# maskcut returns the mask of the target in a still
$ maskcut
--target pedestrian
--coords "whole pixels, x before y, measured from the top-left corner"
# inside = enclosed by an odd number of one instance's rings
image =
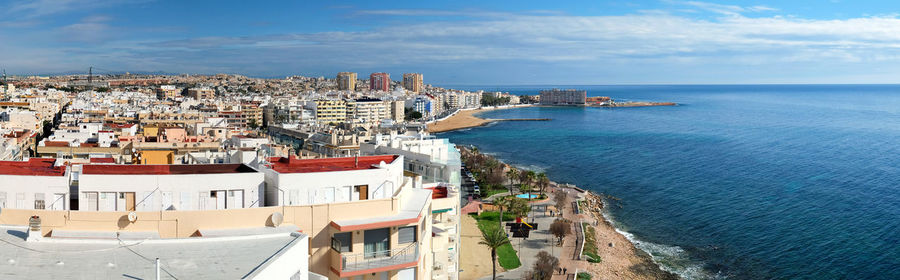
[[[563,268],[563,273],[564,275],[567,274],[567,268]]]

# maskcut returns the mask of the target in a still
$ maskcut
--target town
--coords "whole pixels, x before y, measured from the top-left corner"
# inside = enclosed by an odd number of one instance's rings
[[[8,233],[0,256],[17,266],[8,272],[21,277],[34,267],[52,267],[50,273],[70,273],[72,266],[95,268],[80,272],[84,278],[106,277],[114,273],[141,277],[283,279],[459,279],[484,276],[460,266],[464,231],[474,230],[477,237],[466,246],[474,247],[500,229],[483,225],[506,207],[505,219],[520,218],[491,248],[502,249],[491,270],[521,267],[517,275],[544,264],[532,264],[536,252],[511,250],[509,238],[526,238],[532,230],[553,240],[548,230],[537,231],[537,226],[554,224],[553,209],[563,209],[578,195],[559,192],[557,206],[549,208],[550,184],[545,177],[510,177],[501,182],[491,173],[519,171],[510,165],[485,167],[469,147],[461,147],[429,133],[428,126],[468,111],[539,104],[541,96],[518,96],[500,92],[469,92],[425,85],[422,73],[405,73],[401,81],[392,81],[388,73],[372,73],[367,80],[360,80],[355,72],[340,72],[334,78],[293,76],[282,79],[264,79],[233,75],[179,75],[95,74],[42,77],[4,77],[0,102],[0,149],[0,223]],[[553,90],[541,93],[544,99],[585,103],[585,93],[555,98]],[[570,240],[578,225],[555,225]],[[49,248],[77,252],[46,258]],[[478,225],[462,227],[469,214],[477,215]],[[216,257],[230,269],[224,272],[209,263]],[[240,255],[220,253],[222,247],[244,250]],[[132,247],[154,257],[155,264],[133,251]],[[492,257],[487,251],[469,262]]]

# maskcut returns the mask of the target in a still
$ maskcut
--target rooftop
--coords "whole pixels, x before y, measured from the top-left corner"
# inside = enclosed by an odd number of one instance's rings
[[[27,161],[0,161],[0,175],[15,175],[38,176],[61,176],[65,175],[66,166],[55,166],[56,159],[42,158],[32,158]]]
[[[0,226],[0,259],[3,265],[2,274],[5,279],[155,279],[155,259],[159,257],[161,265],[161,279],[237,279],[252,278],[281,256],[285,249],[302,245],[307,235],[300,233],[283,233],[252,236],[235,236],[215,238],[193,238],[158,240],[116,240],[77,239],[55,240],[47,238],[39,242],[28,242],[24,241],[26,226]]]
[[[201,174],[250,173],[257,172],[256,170],[243,164],[210,164],[188,165],[113,165],[106,164],[102,165],[84,165],[82,169],[82,174],[88,175],[92,174],[97,175],[178,175]]]
[[[270,159],[272,169],[280,173],[304,173],[323,172],[346,171],[372,169],[376,169],[378,164],[382,162],[389,164],[400,156],[394,155],[380,155],[378,156],[344,157],[340,158],[308,159],[298,159],[294,157],[288,158],[283,157]]]

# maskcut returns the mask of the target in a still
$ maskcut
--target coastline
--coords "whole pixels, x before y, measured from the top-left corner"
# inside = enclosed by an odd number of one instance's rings
[[[679,275],[668,270],[654,260],[653,256],[648,252],[638,247],[627,232],[615,227],[614,223],[607,217],[606,202],[603,194],[599,194],[589,191],[585,191],[583,197],[584,205],[581,213],[575,214],[569,209],[566,214],[567,218],[577,219],[590,224],[593,228],[595,239],[599,241],[597,245],[597,253],[603,260],[599,263],[592,263],[582,260],[561,259],[561,264],[570,264],[572,269],[577,267],[582,271],[589,271],[594,279],[681,279]],[[563,185],[554,181],[550,181],[551,188],[548,192],[559,189],[564,189]],[[526,170],[525,168],[517,167],[507,163],[498,158],[494,157],[501,165],[521,170]],[[575,244],[575,234],[564,237],[564,244]],[[473,270],[477,270],[473,267],[466,267]]]
[[[454,115],[442,120],[429,124],[427,129],[429,133],[435,133],[446,132],[469,128],[483,126],[496,121],[500,121],[502,120],[485,119],[475,116],[476,114],[484,112],[502,109],[522,108],[532,106],[529,104],[527,105],[509,106],[497,107],[499,106],[489,107],[483,107],[478,109],[466,110],[461,110]]]

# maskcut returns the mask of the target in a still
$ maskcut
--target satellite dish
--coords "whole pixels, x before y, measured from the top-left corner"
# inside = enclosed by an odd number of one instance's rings
[[[128,220],[133,223],[136,222],[137,218],[137,216],[136,212],[129,212],[128,216]]]
[[[275,227],[278,227],[283,221],[283,214],[279,212],[274,212],[271,217],[272,223]]]

